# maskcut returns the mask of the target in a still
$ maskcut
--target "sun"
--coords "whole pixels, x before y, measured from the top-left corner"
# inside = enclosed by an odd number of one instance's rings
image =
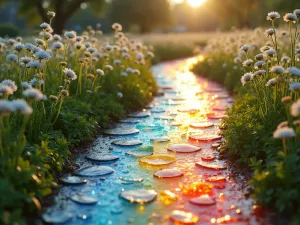
[[[190,6],[194,7],[198,7],[202,5],[206,0],[189,0],[187,1]]]

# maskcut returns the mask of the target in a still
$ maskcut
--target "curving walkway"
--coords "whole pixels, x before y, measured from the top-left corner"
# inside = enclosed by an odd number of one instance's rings
[[[162,63],[153,67],[153,71],[161,88],[161,96],[156,97],[152,104],[143,111],[132,115],[118,124],[119,129],[114,129],[103,131],[107,135],[99,136],[87,153],[81,155],[77,162],[81,166],[81,170],[75,172],[77,176],[65,180],[66,183],[75,182],[83,183],[78,185],[64,184],[56,198],[56,204],[47,210],[43,218],[49,222],[65,222],[71,225],[89,224],[94,225],[125,225],[129,224],[142,225],[195,224],[199,225],[212,224],[262,224],[264,219],[255,217],[253,211],[253,200],[245,199],[243,189],[245,182],[241,177],[237,184],[232,177],[233,172],[229,169],[224,161],[218,159],[218,153],[217,149],[222,140],[220,126],[220,119],[224,116],[226,107],[230,107],[233,99],[223,89],[213,82],[197,77],[188,70],[190,64],[194,62],[195,58],[184,60]]]

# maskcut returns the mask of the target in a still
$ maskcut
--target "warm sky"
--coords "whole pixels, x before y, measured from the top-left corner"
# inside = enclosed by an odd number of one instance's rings
[[[194,7],[198,7],[202,5],[201,4],[205,2],[207,0],[187,0],[187,1],[190,5]],[[174,4],[183,2],[185,0],[170,0],[173,4],[174,2]]]

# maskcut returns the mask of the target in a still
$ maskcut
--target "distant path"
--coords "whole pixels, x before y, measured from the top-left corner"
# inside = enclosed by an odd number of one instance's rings
[[[77,163],[82,167],[94,165],[102,165],[110,167],[99,167],[93,172],[108,173],[111,167],[115,172],[105,176],[85,177],[88,183],[80,185],[63,185],[56,199],[56,204],[49,210],[55,218],[71,218],[66,224],[78,225],[82,224],[99,225],[124,225],[128,224],[141,225],[161,225],[175,224],[170,220],[185,216],[172,210],[183,210],[192,213],[198,217],[197,225],[216,224],[223,222],[227,224],[254,224],[263,224],[253,216],[253,207],[251,199],[245,199],[243,188],[246,182],[241,178],[241,183],[236,183],[232,178],[232,170],[227,168],[226,162],[219,160],[217,148],[222,140],[220,128],[220,120],[224,115],[224,109],[231,106],[232,99],[223,88],[212,82],[194,75],[188,69],[195,58],[163,63],[154,66],[153,71],[160,87],[162,96],[156,97],[152,104],[145,112],[132,115],[130,119],[118,124],[119,130],[108,130],[107,133],[124,132],[138,132],[132,128],[139,129],[140,133],[126,136],[99,136],[87,154],[79,156]],[[146,194],[142,192],[138,192],[146,201],[157,195],[153,202],[142,204],[133,204],[119,197],[121,192],[135,189],[155,190]],[[125,140],[129,139],[140,140],[143,144],[130,147],[124,147],[111,144],[111,142],[120,139]],[[159,172],[157,175],[184,175],[176,178],[158,178],[153,176],[159,169],[171,168],[176,170]],[[158,143],[150,141],[150,139],[164,136],[169,137],[170,141]],[[144,159],[142,163],[134,156],[152,154],[157,158]],[[93,203],[94,199],[96,204],[84,205],[76,203],[70,199]],[[161,164],[169,162],[170,164],[163,166],[150,166],[151,163]],[[95,162],[86,158],[87,155],[102,161]],[[177,151],[194,151],[191,153],[174,153]],[[142,144],[132,142],[128,143],[121,142],[115,144]],[[197,220],[197,218],[185,217],[186,220]],[[87,199],[81,195],[86,195],[92,197]],[[147,112],[152,115],[142,118],[137,117],[147,116]],[[91,171],[81,171],[91,175]],[[113,160],[115,156],[114,161],[102,162],[106,160]],[[183,143],[193,145],[178,145]]]

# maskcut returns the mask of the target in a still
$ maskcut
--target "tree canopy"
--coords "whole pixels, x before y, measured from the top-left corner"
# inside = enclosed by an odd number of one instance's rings
[[[141,34],[142,33],[150,32],[153,28],[160,27],[166,27],[171,24],[171,15],[170,6],[168,0],[150,0],[152,1],[146,0],[112,0],[110,6],[110,11],[109,15],[111,22],[118,22],[128,28],[131,25],[135,24],[139,26]]]

